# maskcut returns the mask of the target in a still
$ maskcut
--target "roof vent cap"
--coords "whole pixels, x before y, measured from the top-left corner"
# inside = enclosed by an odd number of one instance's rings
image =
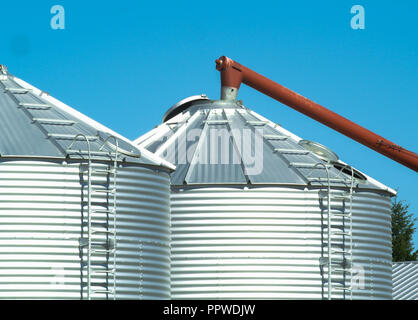
[[[335,162],[339,160],[339,159],[338,155],[328,148],[316,142],[311,141],[307,140],[299,140],[299,145],[310,151],[314,154],[319,158],[327,162]]]
[[[202,101],[206,101],[210,99],[205,95],[207,94],[200,94],[202,95],[197,95],[191,96],[180,101],[175,104],[170,108],[167,111],[163,116],[162,121],[165,122],[169,120],[178,114],[182,112],[188,108],[193,102]]]

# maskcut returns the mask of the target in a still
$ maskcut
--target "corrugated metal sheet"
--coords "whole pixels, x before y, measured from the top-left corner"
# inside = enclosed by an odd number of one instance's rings
[[[278,125],[266,119],[236,102],[226,101],[196,100],[188,103],[188,108],[184,110],[181,105],[176,107],[182,111],[142,137],[134,141],[138,146],[153,152],[176,165],[177,169],[171,176],[171,182],[173,186],[188,185],[216,184],[287,185],[311,185],[322,186],[327,185],[326,172],[322,165],[312,170],[313,165],[327,163],[299,144],[300,138],[292,134]],[[340,180],[350,178],[332,165],[329,170],[332,185],[344,187],[348,186],[349,182]],[[355,181],[355,186],[359,188],[385,190],[393,194],[393,191],[371,179]]]
[[[172,191],[171,196],[171,291],[173,299],[328,299],[328,266],[324,260],[328,258],[328,243],[327,208],[324,204],[324,188],[328,186],[325,169],[312,169],[313,165],[326,163],[299,143],[302,139],[236,102],[201,100],[188,102],[188,108],[177,105],[178,111],[170,109],[170,119],[134,142],[145,148],[152,147],[156,154],[175,164],[178,169],[171,174]],[[333,216],[331,241],[333,261],[345,261],[332,272],[332,281],[334,288],[331,298],[351,299],[350,291],[340,291],[334,286],[353,287],[352,299],[392,299],[391,266],[391,241],[390,198],[394,191],[365,175],[366,180],[356,179],[352,204],[353,260],[349,262],[350,252],[347,219],[348,203],[334,198],[331,209]],[[343,193],[348,191],[347,175],[331,166],[330,173],[332,193]],[[261,171],[254,173],[248,160],[255,155],[262,156]],[[245,130],[254,138],[251,142],[243,140]],[[227,139],[211,148],[220,136]],[[256,147],[256,137],[261,138],[261,146]],[[240,161],[222,161],[223,157]],[[247,148],[238,148],[245,144]]]
[[[320,261],[324,248],[324,209],[320,204],[319,190],[307,190],[292,188],[270,187],[256,187],[248,189],[219,187],[195,188],[190,187],[185,189],[173,189],[171,199],[172,240],[171,247],[171,293],[173,299],[327,299],[326,272],[321,271]],[[391,299],[392,294],[390,197],[370,192],[356,192],[353,201],[353,264],[357,281],[357,288],[353,292],[353,299]],[[348,281],[337,273],[335,278],[343,283]],[[333,298],[348,298],[340,294],[334,294]],[[335,220],[335,226],[342,225],[341,220]],[[334,241],[343,241],[340,237]]]
[[[96,125],[94,121],[88,121],[83,116],[44,93],[11,75],[2,74],[0,81],[0,157],[21,157],[78,158],[87,158],[87,154],[77,153],[68,153],[67,150],[77,134],[83,134],[89,138],[93,158],[98,158],[97,152],[108,152],[101,158],[111,159],[114,155],[114,149],[111,145],[116,141],[112,138],[105,142],[111,135],[117,137],[120,151],[125,151],[124,156],[128,161],[150,165],[165,166],[173,170],[173,166],[153,156],[148,152],[139,149],[125,138],[100,125]],[[73,144],[71,149],[84,151],[88,150],[86,141],[80,138]],[[130,156],[131,152],[137,156]]]
[[[393,300],[418,300],[418,261],[411,261],[409,262],[396,262],[392,264],[393,269],[392,273],[393,289]]]
[[[83,217],[86,213],[82,206],[86,196],[85,182],[80,163],[66,163],[47,161],[7,161],[3,159],[0,163],[0,298],[37,299],[75,299],[86,298],[86,287],[81,284],[86,281],[85,263],[87,258],[80,247],[80,238],[85,237],[85,230],[82,226]],[[124,167],[118,168],[117,185],[117,199],[116,290],[118,299],[168,299],[170,295],[170,266],[169,173],[165,170],[157,170],[139,166],[124,164]],[[104,274],[94,274],[93,283],[109,281]],[[112,258],[103,257],[103,266],[112,265]],[[107,298],[104,293],[95,293],[92,298]],[[99,184],[103,176],[93,175],[93,180]],[[105,164],[95,163],[95,167],[105,167]]]

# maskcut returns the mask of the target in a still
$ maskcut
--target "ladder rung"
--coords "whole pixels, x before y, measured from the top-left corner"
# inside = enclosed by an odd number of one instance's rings
[[[113,174],[117,171],[114,169],[109,170],[103,169],[93,169],[92,172],[97,173],[109,174]]]
[[[331,199],[334,200],[351,200],[352,198],[350,196],[346,195],[339,195],[335,196],[331,196]]]
[[[91,212],[96,213],[114,213],[115,211],[115,209],[92,209]]]
[[[295,149],[291,149],[275,148],[274,150],[275,152],[279,152],[285,154],[294,154],[301,155],[310,154],[310,151],[306,150]]]
[[[351,271],[350,269],[336,268],[332,268],[332,271],[339,272],[343,272],[350,273]]]
[[[338,269],[351,270],[347,268],[353,267],[352,266],[352,264],[350,263],[348,258],[336,257],[332,257],[331,266],[331,270]],[[325,265],[327,268],[330,265],[327,260],[327,262],[322,265]],[[339,261],[334,261],[337,260]]]
[[[114,290],[93,290],[90,292],[95,293],[109,293],[113,294],[114,292]]]
[[[91,202],[92,206],[98,206],[106,208],[110,206],[113,206],[113,204],[110,204],[106,201],[102,199],[92,199]],[[86,200],[82,201],[82,206],[85,207],[85,210],[88,210],[88,202],[89,201]]]
[[[98,269],[94,270],[93,268],[92,273],[106,273],[104,274],[114,273],[115,271],[115,269],[106,270],[100,269]]]
[[[91,166],[91,171],[94,172],[113,172],[114,168],[108,169],[103,169],[103,167],[97,167]],[[88,152],[85,150],[78,150],[70,149],[66,151],[79,152]],[[86,166],[82,171],[86,173],[88,172],[88,166]],[[96,151],[99,152],[104,152],[106,154],[110,154],[110,152],[102,151]]]
[[[93,226],[94,224],[95,226],[104,227],[102,226],[107,227],[108,225],[108,223],[106,222],[101,222],[91,221],[91,225]],[[83,221],[82,224],[82,226],[88,226],[88,221]]]
[[[352,216],[351,213],[333,213],[330,215],[335,216],[350,217]]]
[[[102,151],[91,151],[90,150],[90,155],[95,156],[112,156],[114,155],[110,152]],[[70,154],[75,154],[88,155],[89,153],[87,150],[81,150],[67,149],[66,152]],[[86,172],[88,171],[87,169]]]
[[[99,246],[103,247],[107,247],[109,244],[105,242],[97,242],[97,240],[91,242],[91,246],[97,247]],[[88,246],[88,238],[83,238],[83,241],[80,241],[79,247],[84,247]],[[110,250],[109,252],[111,252],[115,249],[99,249],[95,248],[97,249],[91,249],[93,252],[93,250],[99,252],[99,251],[103,251]]]
[[[318,177],[308,177],[308,180],[311,181],[327,182],[328,180],[328,178]],[[330,178],[329,181],[332,182],[337,182],[348,183],[349,181],[349,180],[341,178]]]
[[[93,249],[90,251],[94,252],[101,253],[110,253],[114,252],[115,249]]]
[[[76,123],[76,122],[72,120],[58,119],[37,118],[33,118],[32,120],[39,123],[55,125],[72,125]]]
[[[331,270],[333,271],[340,272],[351,272],[351,270],[343,267],[342,268],[341,264],[341,263],[337,265],[339,266],[331,266]],[[325,265],[327,267],[329,267],[328,263],[324,263],[326,264],[322,264]],[[333,263],[332,265],[334,265]]]
[[[205,120],[207,121],[203,121],[207,124],[226,124],[230,122],[230,120]]]
[[[288,136],[280,135],[264,135],[264,138],[268,140],[285,140],[289,138]]]
[[[32,89],[20,88],[14,88],[8,87],[4,89],[6,90],[4,91],[8,91],[13,94],[24,94],[29,92],[33,90]]]
[[[251,120],[248,120],[247,119],[246,124],[255,125],[264,125],[268,123],[268,121]]]
[[[351,254],[351,251],[336,249],[331,249],[332,253],[340,253],[347,254]]]
[[[342,264],[346,264],[350,263],[351,259],[352,258],[347,257],[335,256],[333,257],[332,258],[332,263],[339,264],[339,265]]]
[[[326,169],[322,166],[315,165],[317,164],[315,163],[304,163],[294,162],[290,162],[290,166],[292,166],[298,168],[308,168],[321,169],[325,170]]]
[[[56,139],[69,140],[74,140],[81,141],[85,140],[85,137],[83,136],[79,136],[75,134],[67,134],[53,133],[49,133],[48,136]],[[98,137],[96,136],[86,136],[86,137],[89,141],[93,141],[98,139]],[[68,153],[68,150],[67,151]]]
[[[28,109],[44,110],[48,110],[52,107],[46,104],[38,103],[25,103],[21,102],[20,104],[19,102],[19,106]]]
[[[331,234],[340,235],[345,235],[350,236],[351,234],[350,232],[338,231],[332,231]]]
[[[111,194],[115,193],[115,189],[107,190],[109,189],[93,189],[92,192],[105,193]]]
[[[353,288],[349,287],[337,286],[333,286],[332,289],[343,291],[349,291]]]
[[[165,123],[170,126],[171,124],[172,126],[181,125],[188,124],[188,120],[184,121],[170,121],[170,120],[167,122]]]
[[[330,196],[331,200],[350,200],[353,198],[349,195],[340,194],[334,193],[330,193]],[[328,199],[328,197],[327,193],[320,195],[319,197],[326,200]]]
[[[98,222],[92,222],[91,225],[92,228],[110,228],[110,224],[108,223],[102,222],[104,223]],[[88,227],[88,222],[83,222],[82,225],[84,227]]]
[[[339,247],[337,246],[342,246],[342,243],[340,242],[332,242],[331,240],[331,246],[335,246]],[[328,247],[328,243],[326,242],[325,241],[322,245],[322,246],[327,247]]]
[[[336,212],[331,212],[331,215],[337,214],[337,212],[342,212],[339,210],[336,209],[338,208],[343,208],[344,206],[343,204],[339,204],[338,201],[336,204],[334,200],[331,200],[331,210],[334,211],[338,211]],[[325,202],[322,206],[325,207],[327,207],[328,203],[326,198],[322,200]]]
[[[114,234],[114,231],[108,230],[102,230],[94,228],[94,230],[92,227],[91,232],[94,233],[99,233],[110,234]]]

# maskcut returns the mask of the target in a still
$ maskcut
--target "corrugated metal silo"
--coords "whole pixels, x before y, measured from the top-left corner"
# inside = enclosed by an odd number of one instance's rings
[[[180,102],[167,111],[162,124],[136,140],[136,144],[175,164],[177,169],[171,175],[171,222],[172,226],[171,259],[171,293],[173,299],[335,299],[391,299],[391,242],[390,199],[394,191],[339,160],[337,155],[320,144],[301,139],[283,128],[234,101],[213,101],[204,96],[194,96]]]
[[[126,139],[12,75],[2,66],[0,78],[0,210],[0,298],[13,299],[115,299],[166,299],[170,298],[169,273],[169,175],[174,167],[146,151],[135,147]]]

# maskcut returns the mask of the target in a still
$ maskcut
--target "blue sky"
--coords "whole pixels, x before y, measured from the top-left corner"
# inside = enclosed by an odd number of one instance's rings
[[[214,66],[214,60],[222,55],[226,55],[285,86],[311,99],[410,150],[418,152],[418,4],[417,0],[401,1],[234,1],[215,2],[193,1],[69,1],[58,0],[54,1],[10,1],[2,3],[0,63],[8,65],[9,71],[107,126],[131,139],[135,139],[160,123],[162,115],[172,104],[188,96],[203,93],[214,99],[219,97],[219,75]],[[417,173],[367,148],[248,87],[242,86],[239,95],[245,105],[303,138],[319,142],[331,148],[342,159],[390,187],[399,189],[399,198],[410,204],[410,212],[418,213]],[[350,8],[358,3],[365,8],[365,30],[353,30],[350,26],[351,17]],[[50,27],[51,7],[58,4],[65,8],[65,30],[54,30]],[[418,232],[415,233],[415,247],[418,248]]]

